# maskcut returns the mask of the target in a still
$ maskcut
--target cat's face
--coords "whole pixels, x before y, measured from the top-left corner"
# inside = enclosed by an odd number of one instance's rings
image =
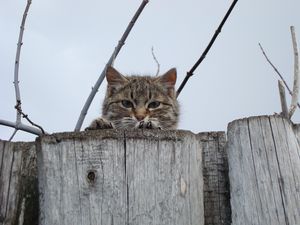
[[[106,75],[108,83],[106,96],[103,104],[102,117],[111,122],[114,128],[137,128],[150,125],[152,126],[147,128],[176,129],[178,121],[179,112],[179,108],[174,87],[176,80],[176,69],[171,69],[165,74],[159,77],[139,76],[123,76],[118,71],[111,67],[108,67]]]

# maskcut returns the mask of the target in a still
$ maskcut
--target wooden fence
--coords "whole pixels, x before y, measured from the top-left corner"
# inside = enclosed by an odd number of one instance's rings
[[[12,143],[0,141],[0,224],[11,225],[19,224],[36,225],[102,224],[155,225],[253,225],[300,225],[300,127],[278,116],[262,116],[236,120],[229,124],[227,132],[213,132],[194,134],[187,131],[165,131],[137,130],[133,131],[111,130],[53,134],[40,137],[33,143]]]

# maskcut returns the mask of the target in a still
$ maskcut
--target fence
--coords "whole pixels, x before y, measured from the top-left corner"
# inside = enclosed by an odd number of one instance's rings
[[[227,132],[213,132],[194,134],[188,131],[165,131],[137,130],[131,131],[111,130],[65,133],[41,136],[33,143],[18,143],[0,142],[0,224],[10,225],[15,224],[52,224],[128,224],[132,225],[139,224],[218,225],[223,224],[244,225],[295,225],[300,224],[300,128],[289,121],[278,116],[260,116],[233,121],[229,124]]]

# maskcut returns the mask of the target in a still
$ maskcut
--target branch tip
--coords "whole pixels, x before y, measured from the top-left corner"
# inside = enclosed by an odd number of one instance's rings
[[[294,79],[293,86],[292,99],[290,108],[289,113],[289,118],[291,118],[295,112],[298,101],[299,91],[299,75],[300,77],[299,70],[299,64],[298,49],[296,36],[295,29],[292,25],[290,28],[291,32],[292,41],[294,57]]]
[[[101,74],[96,82],[97,83],[93,86],[95,87],[91,92],[86,101],[82,109],[79,117],[74,130],[76,131],[80,131],[82,125],[85,117],[90,106],[97,92],[104,79],[106,71],[108,65],[112,65],[122,47],[125,43],[125,41],[127,38],[135,23],[139,17],[147,3],[150,1],[146,0],[143,0],[133,17],[129,23],[126,29],[114,50],[114,51],[111,56]]]
[[[234,0],[229,8],[226,13],[218,27],[215,32],[208,45],[200,57],[187,74],[177,91],[177,97],[178,97],[188,80],[193,74],[193,73],[205,58],[210,49],[214,43],[221,30],[235,6],[238,1],[239,0]]]

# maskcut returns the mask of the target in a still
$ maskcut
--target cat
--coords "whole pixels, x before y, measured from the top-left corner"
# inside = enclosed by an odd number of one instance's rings
[[[177,127],[179,116],[179,105],[176,97],[175,86],[177,75],[176,68],[171,69],[163,75],[154,77],[148,76],[125,76],[109,65],[106,71],[107,89],[105,98],[103,102],[102,111],[102,117],[95,119],[86,130],[105,129],[129,129],[133,128],[156,129],[176,129]]]

